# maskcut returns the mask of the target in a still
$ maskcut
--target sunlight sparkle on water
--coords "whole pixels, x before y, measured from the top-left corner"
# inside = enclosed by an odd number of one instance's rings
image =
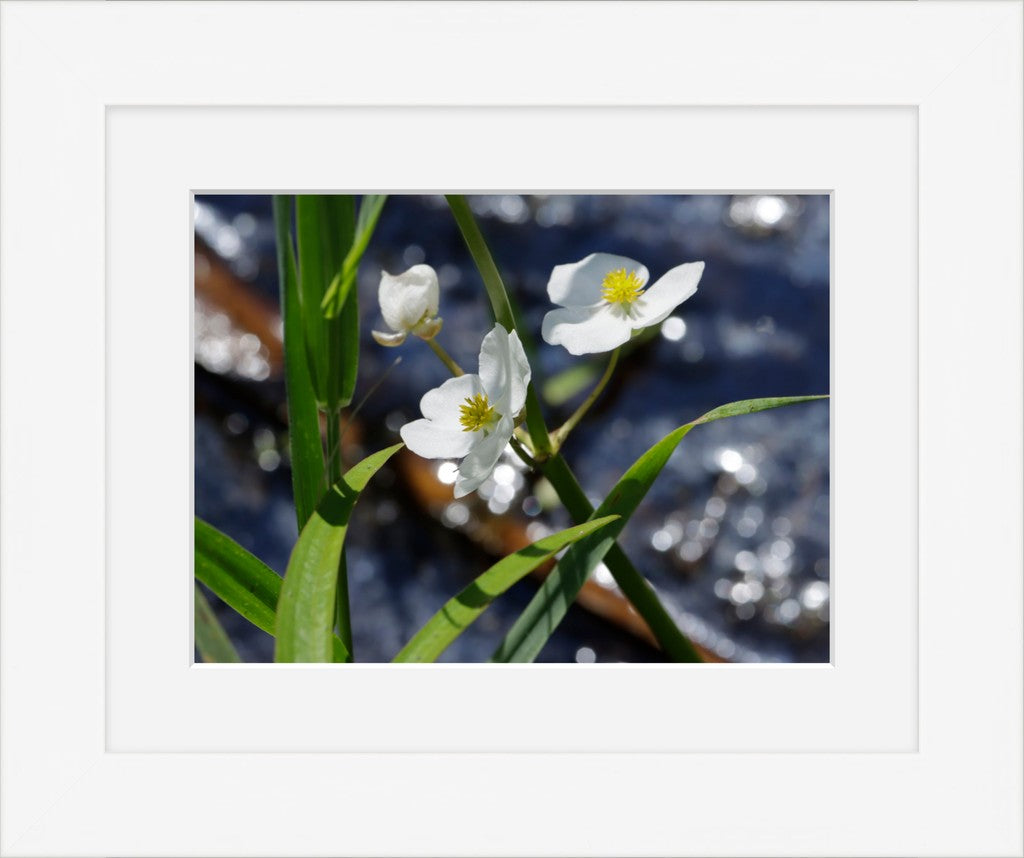
[[[674,342],[683,339],[686,333],[686,323],[682,318],[675,316],[670,316],[663,321],[661,328],[661,334],[667,340]]]

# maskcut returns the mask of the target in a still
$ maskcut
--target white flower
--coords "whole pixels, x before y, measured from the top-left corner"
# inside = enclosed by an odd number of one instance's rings
[[[596,252],[578,262],[554,267],[547,288],[550,299],[560,307],[545,314],[542,327],[543,338],[549,344],[562,345],[573,355],[605,352],[624,344],[635,331],[661,322],[680,304],[695,293],[704,268],[704,262],[687,263],[671,269],[649,288],[644,290],[650,275],[646,267],[630,258]]]
[[[397,346],[403,343],[410,332],[428,341],[441,330],[442,320],[438,315],[439,299],[439,288],[437,274],[430,265],[419,264],[398,275],[393,275],[383,272],[378,292],[381,311],[385,321],[393,332],[372,331],[372,336],[382,346]]]
[[[454,493],[457,499],[477,489],[492,473],[514,430],[516,417],[524,406],[531,372],[524,350],[516,332],[509,333],[498,323],[483,339],[479,357],[479,374],[465,374],[448,380],[422,397],[419,407],[424,417],[404,425],[399,433],[409,449],[426,458],[462,458]]]

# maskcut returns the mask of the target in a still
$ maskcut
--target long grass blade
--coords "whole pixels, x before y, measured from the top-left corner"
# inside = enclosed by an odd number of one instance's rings
[[[566,529],[537,541],[498,561],[450,600],[436,613],[395,657],[394,662],[433,662],[485,611],[492,601],[564,547],[575,542],[614,520],[616,516],[608,516]]]
[[[195,578],[206,586],[230,607],[257,627],[271,635],[275,634],[275,616],[282,584],[281,577],[236,542],[200,518],[195,517]],[[347,653],[340,639],[335,636],[332,647],[336,660],[343,660]]]
[[[332,639],[335,620],[338,571],[351,512],[362,490],[377,471],[403,444],[397,444],[369,456],[347,471],[339,482],[331,487],[302,531],[290,557],[277,608],[275,662],[329,662],[333,660]],[[345,660],[352,660],[349,653]]]
[[[211,663],[236,663],[241,661],[240,657],[198,584],[196,584],[194,594],[194,628],[195,644],[204,662]]]
[[[573,545],[541,586],[492,657],[493,662],[529,662],[535,659],[554,630],[564,617],[588,577],[613,546],[618,536],[681,440],[696,426],[716,420],[824,398],[820,396],[803,396],[754,399],[727,404],[711,411],[671,432],[641,456],[626,472],[592,516],[620,515],[619,520]]]
[[[703,660],[697,650],[679,628],[650,585],[617,544],[610,548],[605,558],[605,562],[620,589],[650,628],[660,646],[672,661],[677,663],[698,662]],[[572,518],[578,522],[587,521],[594,513],[594,508],[561,454],[557,454],[542,464],[542,471],[556,491]]]
[[[348,405],[353,398],[357,379],[359,355],[359,312],[358,295],[354,290],[336,318],[325,318],[320,307],[321,322],[328,328],[328,397],[329,412]],[[343,269],[345,259],[353,247],[356,224],[355,197],[348,195],[332,195],[325,198],[326,232],[324,239],[327,250],[327,278],[323,288],[325,294],[336,274]]]
[[[296,221],[296,233],[298,253],[298,280],[301,312],[308,369],[318,406],[322,410],[326,410],[327,402],[326,370],[327,348],[327,328],[319,309],[319,304],[331,274],[327,274],[327,263],[322,245],[321,226],[323,219],[321,198],[316,195],[298,195],[295,199]]]
[[[284,196],[274,196],[273,207],[276,233],[281,312],[283,325],[285,372],[292,482],[298,529],[302,529],[319,500],[324,483],[324,457],[318,412],[307,360],[299,292],[298,277],[291,235],[291,198]]]
[[[332,281],[321,303],[326,318],[334,318],[339,313],[355,284],[359,265],[367,248],[388,195],[365,195],[361,201],[355,227],[355,236],[351,248],[345,258],[341,268]]]
[[[298,244],[299,289],[308,364],[318,407],[328,413],[335,413],[350,401],[355,382],[358,356],[358,301],[346,302],[347,311],[332,319],[325,318],[320,304],[335,277],[341,270],[344,258],[352,245],[355,226],[354,197],[341,195],[299,195],[296,199],[296,220]]]

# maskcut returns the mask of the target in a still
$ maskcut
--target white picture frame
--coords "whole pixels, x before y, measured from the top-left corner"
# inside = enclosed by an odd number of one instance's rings
[[[0,548],[0,855],[657,855],[1021,855],[1024,851],[1022,717],[1022,266],[1021,1],[908,3],[503,3],[137,4],[3,2],[0,6],[1,539]],[[834,571],[837,645],[831,666],[429,668],[193,667],[187,637],[191,552],[188,378],[190,190],[484,190],[829,190],[834,194]],[[161,491],[142,507],[134,452],[142,432],[163,453],[148,477]],[[886,614],[859,581],[881,571],[895,575],[898,610]],[[567,145],[597,117],[610,130],[584,155]],[[644,741],[621,741],[614,724],[642,718]],[[263,723],[248,695],[272,688]],[[408,717],[402,701],[442,699]],[[753,133],[766,135],[760,157],[742,143]],[[308,133],[289,141],[282,117]],[[366,163],[338,164],[339,146]],[[825,718],[799,720],[817,702]],[[361,127],[373,146],[346,138]],[[992,594],[982,607],[963,592]],[[803,144],[785,140],[798,123]]]

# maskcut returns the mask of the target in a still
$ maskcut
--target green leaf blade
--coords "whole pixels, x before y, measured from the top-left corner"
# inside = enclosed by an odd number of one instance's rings
[[[572,527],[546,537],[498,561],[448,602],[436,613],[395,657],[395,663],[416,663],[433,662],[485,611],[492,601],[563,548],[615,520],[616,516],[607,516]]]
[[[820,396],[764,398],[731,403],[721,406],[674,430],[645,452],[626,472],[594,513],[593,517],[617,514],[620,518],[602,530],[574,544],[546,579],[492,657],[493,662],[530,662],[536,659],[547,640],[564,617],[591,572],[612,548],[618,536],[679,443],[695,426],[721,419],[824,398]]]
[[[332,352],[336,357],[338,391],[336,400],[339,407],[347,406],[353,399],[357,382],[360,338],[360,315],[357,297],[354,292],[343,307],[338,318],[330,320],[335,339]]]
[[[326,319],[318,302],[315,309],[320,315],[320,323],[327,326],[328,352],[327,372],[328,410],[331,414],[352,401],[357,378],[359,353],[359,319],[358,296],[353,292],[337,318]],[[320,303],[335,275],[342,270],[346,256],[351,250],[355,238],[356,220],[355,197],[350,195],[332,195],[324,198],[325,218],[322,237],[326,248],[326,275],[321,294]]]
[[[403,444],[397,444],[369,456],[353,467],[328,491],[303,529],[291,555],[277,606],[275,662],[331,662],[334,655],[332,643],[335,614],[338,570],[351,512],[362,490],[377,471]],[[347,652],[344,660],[351,660]]]
[[[702,658],[688,638],[683,634],[661,602],[651,586],[617,545],[613,545],[606,556],[605,561],[617,584],[649,627],[662,649],[672,661],[679,663],[702,662]],[[557,453],[542,465],[543,472],[557,492],[573,519],[578,523],[588,520],[594,513],[594,509],[576,478],[561,455]]]
[[[274,614],[282,578],[236,542],[200,518],[195,517],[195,576],[223,601],[255,625],[270,634],[274,633]]]
[[[196,583],[194,593],[194,630],[195,644],[204,662],[211,663],[237,663],[241,660],[229,637],[222,626],[200,587]]]
[[[298,244],[299,291],[308,365],[319,409],[333,414],[350,401],[357,371],[358,351],[358,307],[355,301],[345,302],[351,307],[347,318],[326,319],[321,308],[324,297],[342,267],[345,256],[352,246],[355,227],[355,203],[353,197],[346,195],[298,195],[296,199],[296,220]]]
[[[277,243],[277,256],[284,345],[285,377],[293,494],[298,528],[300,532],[320,499],[323,484],[324,458],[317,404],[308,365],[300,301],[298,276],[290,231],[291,201],[288,197],[274,196],[273,209]]]
[[[326,408],[326,327],[320,318],[319,303],[325,287],[326,267],[320,236],[320,226],[322,218],[320,198],[315,195],[298,195],[295,199],[297,245],[298,249],[298,279],[301,313],[308,370],[319,408]]]
[[[235,541],[200,518],[195,516],[195,578],[206,586],[231,608],[272,637],[275,633],[275,617],[282,584],[281,577]],[[336,636],[332,644],[336,660],[341,660],[347,651]]]
[[[360,205],[355,228],[355,235],[352,245],[345,258],[341,268],[331,283],[320,304],[326,318],[334,318],[339,314],[356,282],[359,265],[372,237],[385,202],[388,195],[365,195]]]

